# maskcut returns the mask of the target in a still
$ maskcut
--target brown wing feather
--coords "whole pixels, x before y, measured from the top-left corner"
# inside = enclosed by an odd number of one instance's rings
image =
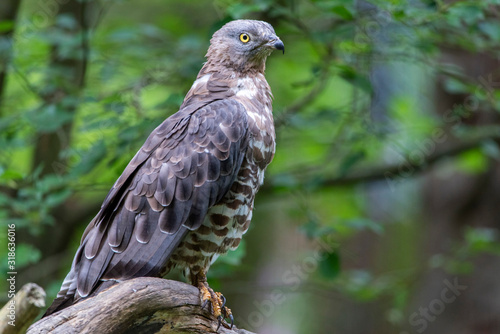
[[[80,260],[81,268],[77,275],[77,287],[81,296],[88,295],[100,279],[116,279],[121,280],[146,274],[151,275],[158,275],[170,255],[187,232],[198,228],[202,223],[208,209],[220,200],[229,189],[237,174],[246,150],[245,136],[247,127],[246,114],[242,105],[232,100],[225,100],[212,103],[192,114],[187,114],[167,121],[175,121],[175,125],[162,141],[156,139],[157,135],[153,133],[145,144],[145,152],[149,151],[150,156],[131,173],[131,179],[117,182],[119,187],[129,185],[116,208],[103,206],[103,217],[107,216],[106,211],[112,213],[108,221],[103,220],[94,228],[97,232],[88,235],[82,244],[84,251]],[[100,240],[99,251],[95,256],[90,258],[86,257],[87,247],[96,248],[94,240]],[[221,128],[237,127],[239,135],[230,139]],[[152,156],[161,161],[153,167]],[[108,224],[105,229],[99,228],[101,224]],[[148,145],[154,145],[157,149],[151,149]],[[199,160],[207,162],[198,165]],[[142,220],[140,225],[136,223],[138,219]],[[138,194],[136,189],[142,189]],[[130,163],[138,164],[134,160]]]
[[[244,107],[238,102],[229,99],[215,101],[195,111],[184,109],[164,121],[148,138],[143,146],[130,162],[107,196],[100,211],[85,231],[71,271],[61,293],[75,293],[75,287],[80,295],[74,298],[86,297],[98,286],[100,280],[121,280],[141,276],[158,276],[169,257],[188,231],[197,229],[202,223],[208,209],[222,199],[236,178],[247,148],[247,117]],[[59,296],[61,300],[74,296]]]

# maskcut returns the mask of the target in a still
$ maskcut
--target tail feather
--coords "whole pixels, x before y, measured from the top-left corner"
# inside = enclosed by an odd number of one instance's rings
[[[51,305],[44,314],[42,318],[54,313],[67,307],[72,305],[79,298],[75,298],[76,288],[77,286],[76,281],[76,277],[74,269],[72,268],[64,280],[60,290],[58,293],[56,298]]]
[[[47,310],[42,317],[42,318],[46,317],[63,309],[72,305],[73,305],[74,301],[74,296],[65,296],[63,297],[59,297],[55,299],[51,305]]]
[[[61,287],[61,289],[56,298],[50,306],[42,317],[43,318],[66,308],[82,300],[96,295],[102,291],[118,283],[118,281],[114,280],[99,281],[90,294],[86,297],[81,297],[76,288],[76,276],[72,269],[65,279]]]

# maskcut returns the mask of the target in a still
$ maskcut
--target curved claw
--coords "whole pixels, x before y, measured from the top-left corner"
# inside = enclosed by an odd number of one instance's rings
[[[208,304],[209,300],[207,299],[208,300],[204,300],[203,305],[202,303],[201,307],[203,310]]]
[[[234,318],[230,309],[224,306],[221,307],[223,319],[223,325],[225,328],[232,329],[234,324]],[[232,321],[231,322],[229,326],[225,320],[226,319],[228,318]],[[225,299],[223,299],[224,305],[225,303]]]
[[[221,307],[224,311],[225,314],[225,312],[226,298],[221,294],[218,296],[222,299],[222,303]]]
[[[217,333],[219,329],[224,320],[223,321],[223,317],[221,315],[217,317],[218,321],[218,325],[216,331]]]

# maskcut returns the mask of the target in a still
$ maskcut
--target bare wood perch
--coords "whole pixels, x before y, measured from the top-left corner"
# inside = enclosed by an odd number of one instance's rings
[[[39,321],[29,328],[27,334],[41,334],[50,333],[54,334],[83,333],[133,334],[168,333],[216,333],[217,321],[206,308],[201,309],[199,291],[196,287],[181,282],[157,278],[141,277],[120,283],[100,293],[96,297],[89,298]],[[231,330],[221,327],[217,333],[224,334],[253,334],[235,327]]]
[[[12,334],[25,333],[27,328],[40,313],[40,312],[45,306],[45,292],[39,285],[32,283],[28,283],[21,288],[12,299],[8,301],[0,311],[0,334]]]

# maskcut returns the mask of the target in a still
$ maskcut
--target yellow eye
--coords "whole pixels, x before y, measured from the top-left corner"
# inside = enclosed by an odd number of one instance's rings
[[[241,42],[246,43],[250,41],[250,38],[248,34],[244,33],[242,33],[239,37]]]

